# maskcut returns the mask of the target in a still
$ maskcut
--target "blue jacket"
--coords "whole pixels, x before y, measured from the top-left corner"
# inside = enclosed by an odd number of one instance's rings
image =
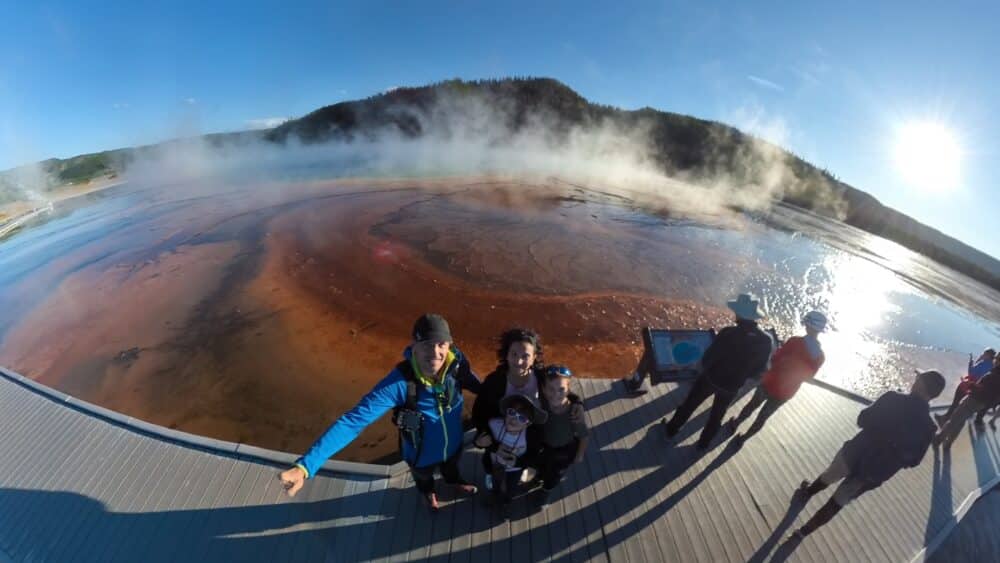
[[[425,467],[441,463],[455,454],[462,446],[463,433],[462,424],[463,401],[462,388],[478,393],[481,383],[471,371],[468,361],[458,348],[452,347],[454,356],[438,389],[443,400],[439,405],[438,394],[423,385],[417,384],[417,408],[422,414],[422,439],[418,459],[416,448],[407,440],[402,440],[402,457],[410,466]],[[351,409],[330,426],[327,430],[296,463],[306,471],[308,477],[312,478],[326,461],[355,439],[363,429],[392,409],[406,405],[407,381],[402,370],[412,357],[408,346],[404,351],[404,363],[397,366]]]

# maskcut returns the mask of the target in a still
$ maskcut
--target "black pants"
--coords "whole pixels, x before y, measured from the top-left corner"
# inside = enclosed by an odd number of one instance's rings
[[[492,457],[490,451],[485,451],[482,456],[482,464],[485,472],[493,477],[493,493],[499,498],[502,503],[509,503],[514,495],[520,482],[524,470],[521,468],[514,470],[507,470],[503,467],[493,463]]]
[[[680,405],[667,425],[667,433],[672,436],[679,431],[698,407],[709,397],[715,395],[708,420],[702,432],[697,444],[699,448],[708,447],[721,426],[721,422],[729,406],[736,397],[736,391],[731,391],[720,389],[714,386],[704,377],[699,377],[694,383],[683,403]]]
[[[460,447],[458,452],[450,458],[441,463],[423,467],[411,467],[411,473],[417,488],[421,493],[426,494],[434,491],[434,470],[439,468],[442,476],[445,482],[451,484],[458,484],[466,482],[461,477],[459,470],[459,462],[463,451]]]
[[[561,482],[567,470],[572,464],[578,450],[579,444],[579,440],[574,440],[569,444],[559,448],[552,448],[545,446],[540,455],[539,468],[544,490],[552,490]]]
[[[954,411],[963,398],[967,395],[968,391],[960,385],[956,390],[951,404],[947,410],[941,418],[946,419],[951,416]]]
[[[738,423],[748,418],[759,406],[763,405],[754,422],[747,432],[747,436],[753,434],[759,431],[770,417],[785,403],[785,400],[776,399],[767,394],[762,385],[758,386],[749,402],[743,408],[737,418]]]

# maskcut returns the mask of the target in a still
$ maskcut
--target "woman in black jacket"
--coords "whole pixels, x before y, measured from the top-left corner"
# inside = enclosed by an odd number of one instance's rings
[[[498,365],[484,380],[480,391],[473,406],[472,419],[479,435],[489,435],[489,419],[500,416],[499,403],[505,396],[516,393],[528,397],[538,404],[538,394],[542,384],[543,362],[543,350],[540,336],[530,329],[512,328],[502,333],[499,338],[500,344],[497,351]]]

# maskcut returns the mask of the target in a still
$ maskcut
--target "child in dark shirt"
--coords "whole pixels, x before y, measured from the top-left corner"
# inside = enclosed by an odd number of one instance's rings
[[[583,459],[590,438],[585,416],[580,416],[575,419],[571,414],[575,405],[582,405],[580,398],[569,391],[572,374],[567,367],[560,365],[551,365],[544,372],[541,400],[542,409],[547,413],[547,422],[539,429],[541,450],[537,463],[543,488],[537,493],[537,503],[544,508],[548,500],[550,493],[561,481],[569,467]]]

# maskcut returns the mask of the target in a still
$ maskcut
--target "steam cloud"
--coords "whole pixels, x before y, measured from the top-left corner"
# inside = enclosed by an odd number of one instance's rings
[[[157,184],[201,177],[293,179],[307,177],[403,177],[500,176],[520,180],[528,184],[553,178],[614,193],[654,208],[665,208],[677,213],[718,214],[733,206],[754,210],[764,209],[799,181],[786,164],[784,150],[761,139],[745,145],[734,168],[754,166],[757,171],[752,182],[724,170],[708,178],[665,173],[655,152],[650,123],[641,121],[625,125],[613,119],[567,125],[565,121],[541,110],[518,116],[511,100],[480,95],[442,93],[428,109],[400,104],[388,110],[419,124],[420,136],[406,135],[396,127],[357,131],[323,143],[304,144],[292,137],[283,145],[247,135],[240,140],[220,144],[199,136],[167,142],[148,150],[140,150],[126,172],[126,178]]]

